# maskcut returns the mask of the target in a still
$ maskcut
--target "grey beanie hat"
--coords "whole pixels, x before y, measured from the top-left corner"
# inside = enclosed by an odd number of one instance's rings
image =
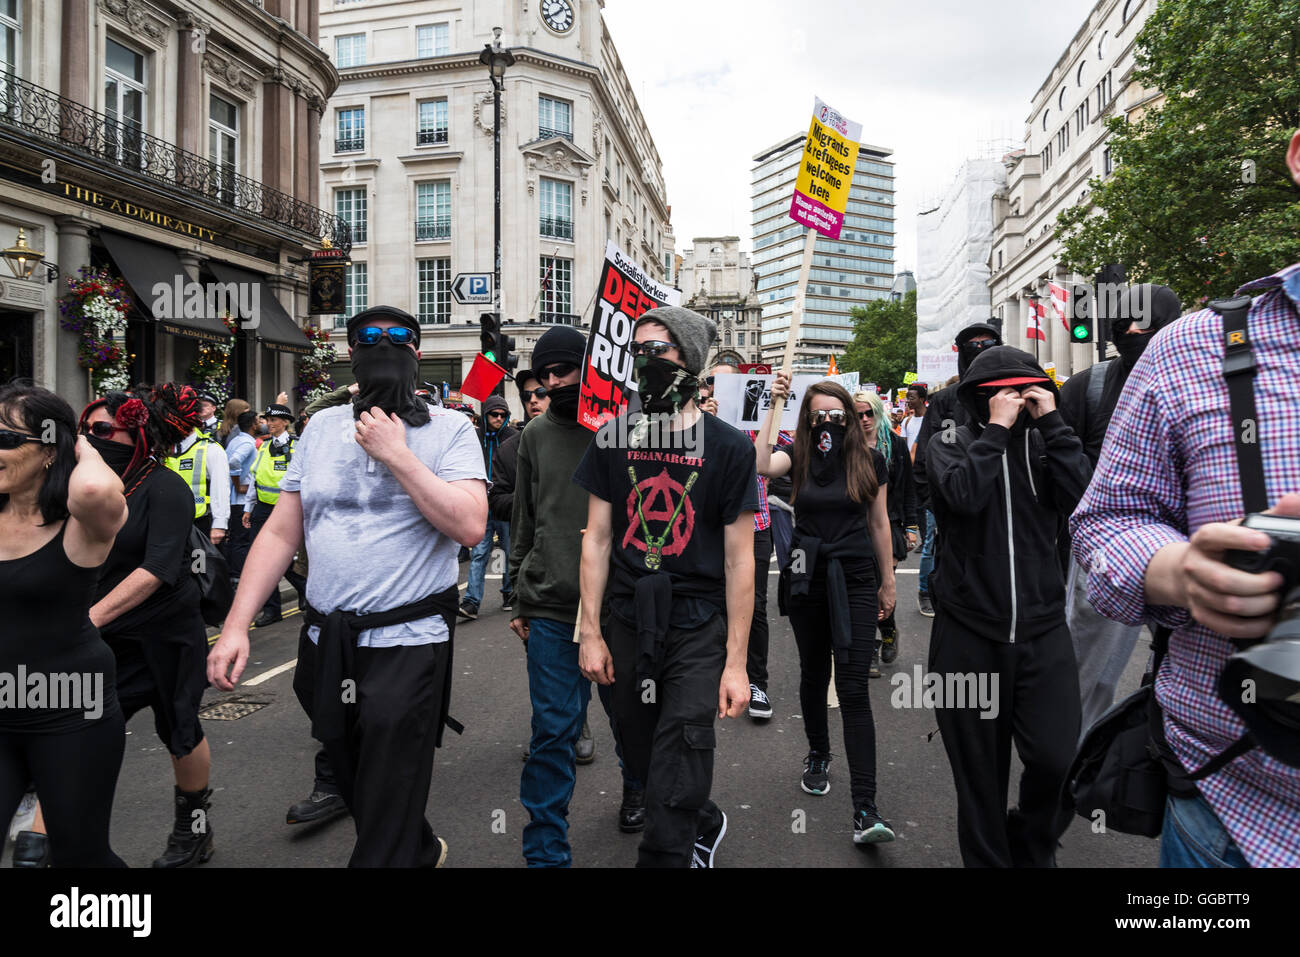
[[[675,306],[662,306],[643,313],[638,319],[633,329],[645,322],[652,321],[665,326],[682,354],[684,367],[693,375],[698,375],[703,369],[710,349],[717,337],[716,324],[708,318],[689,309]]]

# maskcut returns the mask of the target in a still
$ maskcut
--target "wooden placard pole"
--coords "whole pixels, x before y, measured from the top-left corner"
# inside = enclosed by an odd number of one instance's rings
[[[807,232],[806,241],[797,288],[792,308],[791,320],[780,371],[788,376],[792,374],[791,369],[801,324],[807,287],[809,280],[817,236],[816,230],[809,228]],[[774,446],[778,443],[780,428],[785,402],[785,398],[774,400],[772,407],[772,419],[769,433],[765,438],[767,444]]]

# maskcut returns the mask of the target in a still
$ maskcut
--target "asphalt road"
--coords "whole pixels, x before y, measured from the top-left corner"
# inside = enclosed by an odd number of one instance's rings
[[[853,845],[846,762],[840,753],[830,767],[832,791],[822,798],[804,793],[798,786],[807,745],[799,708],[797,654],[788,622],[777,614],[774,586],[769,596],[772,721],[760,724],[746,718],[720,721],[712,797],[729,817],[728,832],[715,860],[718,867],[960,867],[953,785],[946,757],[931,711],[891,707],[889,675],[925,665],[930,620],[920,616],[915,603],[917,558],[913,557],[899,569],[900,656],[872,688],[878,747],[878,805],[897,833],[896,842],[867,849]],[[285,810],[311,790],[314,744],[291,687],[300,619],[295,616],[254,633],[247,680],[230,695],[208,690],[204,705],[243,700],[262,706],[235,720],[204,720],[213,755],[211,823],[217,852],[208,867],[342,867],[348,860],[355,835],[348,818],[315,828],[285,825]],[[450,843],[447,867],[522,867],[521,832],[528,818],[518,799],[522,752],[528,742],[530,714],[524,651],[499,608],[498,582],[490,579],[480,619],[457,627],[452,714],[467,726],[463,737],[449,733],[435,764],[428,814],[436,832]],[[111,829],[114,849],[133,867],[146,867],[162,851],[172,820],[172,775],[167,753],[154,734],[150,713],[132,719]],[[580,769],[570,812],[570,837],[575,867],[622,867],[634,864],[639,836],[619,834],[615,823],[622,785],[607,722],[594,693],[589,718],[597,743],[596,762]],[[1057,857],[1061,867],[1155,867],[1158,843],[1113,832],[1094,834],[1086,821],[1076,818]],[[1145,658],[1145,641],[1130,663],[1120,689],[1123,694],[1137,685]],[[832,749],[843,751],[839,710],[831,709]],[[1014,764],[1010,794],[1013,804],[1020,765]]]

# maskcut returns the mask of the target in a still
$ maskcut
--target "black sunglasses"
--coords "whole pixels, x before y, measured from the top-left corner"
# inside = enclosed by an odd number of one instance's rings
[[[505,417],[507,413],[501,410],[494,410],[486,413],[487,417]]]
[[[553,376],[555,377],[562,378],[569,375],[578,368],[576,364],[567,362],[553,364],[537,371],[537,375],[539,379],[545,379]]]
[[[12,450],[20,447],[26,442],[40,442],[43,440],[38,436],[7,430],[0,430],[0,450]]]
[[[710,375],[705,377],[703,381],[704,385],[712,388],[715,384],[715,375]]]
[[[860,419],[874,419],[874,413],[870,411],[865,411],[858,413]]]
[[[112,423],[101,420],[90,423],[86,423],[81,428],[82,435],[91,435],[103,439],[110,439],[112,435],[118,432],[128,432],[129,430],[117,426]]]
[[[387,329],[371,326],[367,326],[357,330],[353,337],[354,342],[361,345],[376,345],[382,338],[387,337],[394,345],[410,345],[416,342],[416,333],[408,327],[395,327]]]
[[[651,341],[639,342],[633,341],[628,348],[633,357],[645,356],[656,357],[662,356],[675,347],[674,343],[661,341]]]
[[[541,386],[530,390],[520,390],[525,402],[531,398],[535,397],[539,400],[545,398],[548,393],[547,387]]]
[[[843,424],[846,419],[846,413],[841,409],[833,410],[817,410],[809,413],[808,419],[813,426],[818,425],[828,420],[834,424]]]

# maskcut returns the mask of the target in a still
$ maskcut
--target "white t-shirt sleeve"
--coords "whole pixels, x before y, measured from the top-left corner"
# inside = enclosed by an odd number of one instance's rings
[[[291,440],[292,446],[292,456],[288,465],[286,473],[279,486],[281,492],[300,492],[307,454],[308,442],[305,431],[303,436]]]
[[[461,422],[457,423],[455,430],[446,448],[438,458],[437,464],[429,463],[436,476],[445,481],[452,482],[470,479],[478,479],[486,482],[486,473],[483,460],[483,451],[474,428],[464,416],[456,413]]]

